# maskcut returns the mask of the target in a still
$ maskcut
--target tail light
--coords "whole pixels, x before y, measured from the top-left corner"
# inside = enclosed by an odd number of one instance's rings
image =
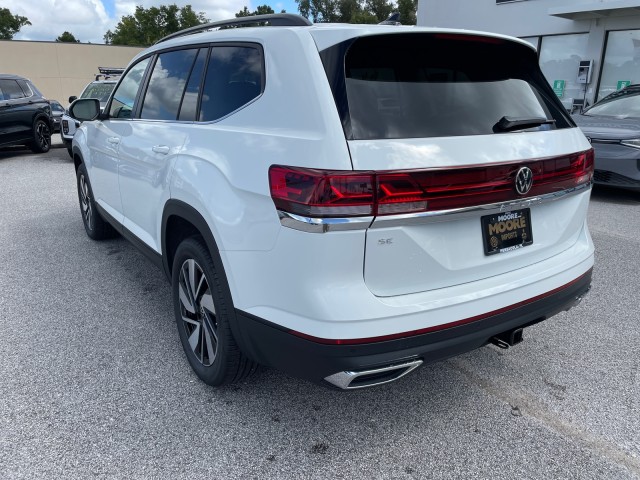
[[[375,179],[373,173],[361,172],[328,171],[276,166],[272,166],[269,171],[271,195],[278,209],[292,213],[312,217],[340,217],[373,215],[374,199],[374,191],[373,187]]]
[[[591,182],[594,169],[594,153],[591,149],[585,152],[533,161],[518,162],[484,166],[423,170],[370,172],[364,171],[332,171],[282,166],[272,166],[269,171],[271,195],[277,208],[286,212],[314,218],[333,217],[379,216],[448,210],[510,201],[563,191]],[[523,196],[515,191],[515,178],[518,170],[524,166],[529,167],[534,175],[531,189]]]

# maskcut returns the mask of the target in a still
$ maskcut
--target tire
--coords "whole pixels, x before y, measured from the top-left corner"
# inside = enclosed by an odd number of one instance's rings
[[[51,146],[51,132],[49,124],[41,118],[35,120],[33,128],[33,138],[30,144],[31,150],[36,153],[45,153],[49,151]]]
[[[63,141],[63,143],[70,157],[73,158],[72,143],[71,141],[65,140],[65,139],[61,137]]]
[[[92,191],[85,165],[81,163],[77,171],[77,184],[79,201],[84,227],[87,234],[92,240],[101,240],[114,237],[116,232],[100,215],[96,208]]]
[[[188,361],[197,376],[208,385],[219,386],[236,382],[257,371],[258,365],[243,355],[235,341],[230,325],[235,319],[235,312],[226,278],[218,257],[217,267],[201,237],[192,237],[185,240],[179,245],[174,258],[172,274],[172,292],[176,321],[180,339]]]

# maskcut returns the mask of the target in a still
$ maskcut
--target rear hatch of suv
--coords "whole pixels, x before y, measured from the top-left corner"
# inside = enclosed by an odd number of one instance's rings
[[[528,46],[506,38],[454,32],[407,32],[362,36],[338,43],[320,52],[344,129],[354,170],[372,174],[375,219],[367,231],[364,264],[365,285],[378,297],[421,292],[470,282],[516,270],[553,257],[573,246],[583,231],[593,167],[593,156],[588,143],[557,100],[538,67],[535,52]]]

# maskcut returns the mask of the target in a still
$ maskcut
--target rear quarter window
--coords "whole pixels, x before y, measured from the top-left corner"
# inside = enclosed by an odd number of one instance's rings
[[[0,90],[3,94],[4,100],[11,100],[23,98],[26,96],[18,84],[16,80],[0,80]]]
[[[264,71],[262,50],[257,46],[233,46],[214,46],[211,50],[210,58],[208,63],[204,85],[202,93],[200,111],[198,120],[203,122],[218,120],[237,110],[262,94],[264,79]]]
[[[507,40],[463,35],[421,34],[392,34],[363,37],[336,45],[321,54],[348,139],[380,139],[478,135],[497,133],[495,127],[502,117],[523,118],[542,118],[551,122],[531,129],[540,130],[573,126],[539,70],[535,52],[527,47]]]

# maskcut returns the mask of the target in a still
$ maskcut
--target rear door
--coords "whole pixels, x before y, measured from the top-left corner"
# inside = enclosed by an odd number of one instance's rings
[[[119,151],[119,179],[124,217],[124,226],[156,251],[162,250],[159,243],[160,213],[169,196],[168,174],[175,159],[180,152],[186,138],[186,125],[178,122],[181,104],[192,106],[193,115],[183,119],[189,122],[195,121],[195,104],[205,62],[207,49],[191,48],[160,53],[155,59],[148,85],[141,101],[141,109],[127,131],[122,133]],[[196,93],[195,99],[184,96],[188,84]]]
[[[554,256],[573,245],[582,231],[588,203],[592,157],[585,152],[591,147],[558,102],[538,68],[535,52],[527,46],[499,38],[445,32],[377,35],[350,40],[321,53],[332,86],[351,154],[354,170],[376,171],[378,213],[367,233],[364,266],[365,283],[378,296],[401,295],[452,286],[516,270]],[[334,58],[345,58],[340,65]]]
[[[2,138],[1,142],[5,143],[28,139],[32,137],[33,115],[35,108],[31,107],[24,93],[15,79],[0,79],[0,90],[2,93],[2,98],[0,101],[0,132],[2,132]]]

